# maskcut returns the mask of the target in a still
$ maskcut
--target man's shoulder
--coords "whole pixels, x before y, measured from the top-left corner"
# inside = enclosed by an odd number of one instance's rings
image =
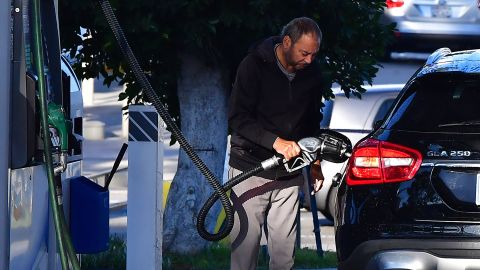
[[[248,55],[251,55],[262,60],[262,62],[275,62],[274,48],[276,44],[281,42],[281,38],[278,36],[272,36],[270,37],[264,38],[256,41],[251,45],[248,51]]]
[[[239,68],[247,69],[248,70],[253,69],[257,69],[261,67],[265,62],[262,58],[257,55],[256,53],[251,52],[247,54],[241,62],[239,66]]]
[[[261,69],[271,69],[273,64],[277,65],[274,53],[274,47],[277,41],[282,40],[278,37],[274,36],[270,37],[256,41],[249,49],[247,54],[240,63],[238,67],[239,71],[251,73],[257,73]]]

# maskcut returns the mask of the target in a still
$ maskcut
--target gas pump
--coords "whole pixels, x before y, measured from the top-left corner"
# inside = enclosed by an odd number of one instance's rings
[[[46,165],[48,159],[52,160],[55,183],[55,201],[63,206],[58,214],[68,216],[69,202],[69,180],[81,175],[82,153],[82,122],[83,108],[80,85],[67,60],[61,56],[58,28],[57,4],[55,0],[13,0],[0,6],[0,41],[0,91],[2,95],[0,107],[0,191],[0,216],[7,217],[0,220],[0,269],[60,269],[64,262],[57,256],[59,251],[51,204]],[[42,125],[42,100],[41,88],[44,88],[48,131],[45,134]],[[41,31],[35,31],[34,3],[41,7],[38,12]],[[51,153],[47,156],[45,144],[51,148]],[[72,266],[77,255],[73,254],[70,259]],[[60,223],[65,231],[68,227],[66,223]],[[43,60],[39,67],[39,56]]]

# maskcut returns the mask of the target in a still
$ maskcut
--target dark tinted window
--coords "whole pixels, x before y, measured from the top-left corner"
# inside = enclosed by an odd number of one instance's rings
[[[425,75],[412,84],[405,94],[395,110],[387,126],[388,129],[433,132],[480,132],[480,75],[468,75],[457,73],[438,73],[436,74]]]
[[[372,129],[376,122],[377,122],[384,119],[387,113],[392,105],[394,101],[394,99],[388,99],[384,101],[383,102],[379,108],[379,109],[376,115],[372,124]]]

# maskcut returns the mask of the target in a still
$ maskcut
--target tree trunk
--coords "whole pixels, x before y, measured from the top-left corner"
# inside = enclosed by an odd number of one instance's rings
[[[220,67],[208,67],[196,57],[189,54],[182,54],[181,59],[181,76],[178,81],[178,94],[180,106],[181,128],[187,140],[220,182],[223,174],[227,137],[227,96],[225,74]],[[197,216],[204,203],[214,191],[198,169],[181,148],[179,155],[177,172],[172,182],[167,200],[164,216],[163,250],[167,251],[185,254],[195,253],[205,248],[209,244],[199,236],[196,229]],[[206,218],[206,228],[212,233],[220,208],[215,206]]]

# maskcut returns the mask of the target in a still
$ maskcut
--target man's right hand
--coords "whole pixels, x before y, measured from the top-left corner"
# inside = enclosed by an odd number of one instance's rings
[[[286,160],[289,160],[294,157],[299,155],[301,151],[300,147],[298,145],[295,141],[289,141],[282,139],[279,136],[275,141],[273,145],[273,149],[278,153],[282,155],[283,155]]]

